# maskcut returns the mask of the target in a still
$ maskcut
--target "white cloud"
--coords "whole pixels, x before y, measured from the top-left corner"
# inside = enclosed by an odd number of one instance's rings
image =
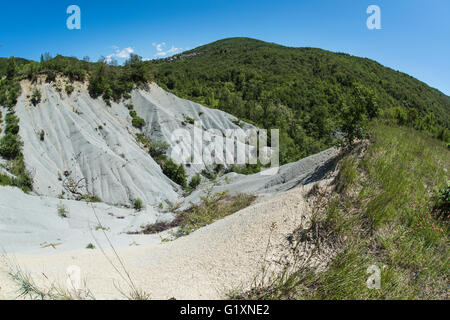
[[[171,54],[174,54],[182,50],[181,48],[178,48],[172,45],[171,49],[165,50],[166,44],[167,43],[163,42],[159,44],[153,42],[153,46],[156,48],[157,52],[155,55],[157,57],[164,57]]]
[[[134,53],[134,49],[130,47],[120,50],[120,48],[116,46],[112,46],[115,51],[116,52],[111,54],[107,56],[106,57],[105,62],[110,63],[114,58],[127,59],[129,58],[132,53]]]

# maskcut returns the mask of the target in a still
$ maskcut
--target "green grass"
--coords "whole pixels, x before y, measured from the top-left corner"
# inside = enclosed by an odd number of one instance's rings
[[[0,185],[3,186],[10,186],[14,184],[14,179],[9,176],[5,174],[0,174]]]
[[[448,249],[449,217],[436,211],[437,197],[447,185],[448,175],[450,168],[450,153],[444,143],[412,129],[387,125],[377,122],[370,126],[370,146],[361,160],[354,153],[346,156],[341,163],[341,169],[336,182],[336,190],[316,223],[327,229],[327,237],[336,237],[342,244],[326,270],[320,273],[308,268],[287,269],[280,274],[275,275],[275,280],[267,284],[254,286],[250,291],[233,293],[231,298],[258,299],[278,299],[283,298],[306,299],[447,299],[448,277],[450,269]],[[369,289],[366,284],[368,278],[367,267],[377,265],[381,271],[381,289]]]
[[[102,202],[102,199],[99,197],[95,195],[83,195],[82,197],[81,195],[81,200],[86,202],[93,203],[97,203]]]
[[[8,161],[7,169],[16,177],[14,178],[9,176],[5,174],[0,174],[0,186],[14,186],[22,189],[26,193],[32,190],[32,178],[30,177],[30,173],[26,170],[24,161],[22,156],[20,155],[17,159]]]
[[[221,193],[213,194],[211,188],[203,198],[201,196],[202,204],[193,208],[191,211],[179,213],[182,215],[181,224],[176,234],[177,237],[187,235],[200,228],[203,227],[223,218],[251,205],[256,197],[252,195],[243,194],[239,194],[235,196],[230,196],[225,193]]]

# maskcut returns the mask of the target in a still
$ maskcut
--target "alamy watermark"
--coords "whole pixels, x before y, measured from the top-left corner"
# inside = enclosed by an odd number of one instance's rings
[[[381,271],[379,267],[375,265],[372,265],[367,268],[367,273],[370,274],[371,274],[367,280],[366,282],[368,290],[369,289],[381,289]]]
[[[173,131],[171,137],[172,149],[170,154],[171,158],[182,164],[189,165],[223,165],[227,166],[236,165],[255,165],[259,163],[263,166],[268,167],[275,168],[279,167],[279,129],[270,129],[270,146],[268,145],[269,135],[268,130],[263,129],[251,128],[246,130],[242,129],[204,129],[202,121],[195,121],[191,130],[180,128]]]
[[[82,287],[81,276],[81,268],[78,266],[72,265],[67,268],[66,273],[67,277],[66,281],[66,285],[69,292],[74,293],[78,293],[80,292]]]
[[[371,30],[377,29],[377,30],[381,29],[381,10],[379,6],[375,5],[371,5],[366,9],[367,14],[371,14],[370,15],[367,19],[366,24],[368,29]]]
[[[75,5],[70,5],[67,9],[66,11],[70,16],[67,18],[66,25],[69,30],[80,30],[81,28],[81,10],[79,6]]]

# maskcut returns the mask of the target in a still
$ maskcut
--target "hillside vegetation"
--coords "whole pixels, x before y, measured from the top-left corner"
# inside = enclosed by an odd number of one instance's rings
[[[156,82],[179,96],[196,101],[210,107],[218,108],[243,119],[247,119],[264,128],[281,128],[282,151],[281,156],[282,163],[290,162],[319,151],[331,145],[333,131],[341,129],[347,117],[349,110],[360,103],[371,108],[372,115],[376,115],[379,107],[387,116],[397,118],[401,124],[407,124],[430,132],[434,135],[444,135],[448,140],[448,132],[436,124],[448,129],[450,122],[450,98],[442,93],[407,75],[385,67],[372,60],[311,48],[291,48],[246,38],[231,38],[203,46],[169,59],[156,61],[154,67]]]
[[[337,254],[323,273],[302,264],[304,257],[300,257],[296,264],[287,266],[282,272],[269,281],[259,282],[248,292],[232,294],[233,298],[274,299],[446,299],[448,292],[448,275],[450,268],[448,249],[450,185],[447,181],[450,168],[450,153],[441,142],[413,129],[378,122],[371,124],[368,149],[361,158],[359,153],[351,153],[344,157],[334,190],[331,194],[319,193],[319,202],[325,200],[325,204],[315,217],[309,230],[299,230],[296,241],[300,242],[309,241],[315,244],[318,253],[332,245]],[[370,275],[366,270],[374,264],[381,270],[381,289],[368,289],[366,282]]]
[[[92,63],[87,57],[82,60],[70,57],[42,55],[40,62],[31,62],[21,59],[0,60],[0,74],[7,77],[0,82],[0,104],[13,108],[18,94],[17,80],[26,78],[36,82],[37,75],[45,75],[46,81],[52,83],[59,74],[73,81],[89,81],[89,92],[93,98],[101,97],[108,103],[130,98],[129,94],[133,88],[154,81],[164,88],[183,98],[189,99],[213,108],[221,109],[262,128],[280,129],[280,158],[282,165],[318,152],[332,146],[341,132],[357,138],[365,135],[364,127],[370,119],[377,117],[392,119],[397,123],[423,131],[446,142],[450,142],[450,97],[405,74],[387,68],[372,60],[313,48],[291,48],[248,38],[232,38],[215,42],[167,59],[145,61],[135,54],[121,67],[114,63],[106,64],[104,58]],[[70,84],[65,91],[71,92]]]

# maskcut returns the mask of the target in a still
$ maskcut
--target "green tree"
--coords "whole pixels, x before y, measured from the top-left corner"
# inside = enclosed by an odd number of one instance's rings
[[[408,111],[407,118],[407,122],[409,126],[415,127],[417,123],[418,117],[418,113],[417,109],[413,108],[410,108]]]
[[[101,96],[105,91],[106,87],[105,80],[105,65],[103,62],[99,62],[97,67],[92,76],[90,80],[88,89],[91,96],[96,98],[97,97]]]
[[[181,164],[179,165],[171,159],[170,158],[163,162],[163,173],[173,181],[185,188],[187,183],[187,176],[183,165]]]
[[[8,60],[7,68],[6,72],[6,76],[8,80],[13,80],[16,74],[17,70],[16,62],[14,57],[10,57]]]
[[[342,110],[342,117],[343,121],[342,130],[345,135],[345,145],[349,146],[353,145],[355,139],[361,139],[365,137],[367,124],[367,117],[365,107],[361,104],[353,104],[349,106],[345,104]]]
[[[8,160],[11,160],[17,158],[21,153],[21,148],[23,144],[19,136],[11,134],[12,133],[6,133],[0,140],[0,156]]]

